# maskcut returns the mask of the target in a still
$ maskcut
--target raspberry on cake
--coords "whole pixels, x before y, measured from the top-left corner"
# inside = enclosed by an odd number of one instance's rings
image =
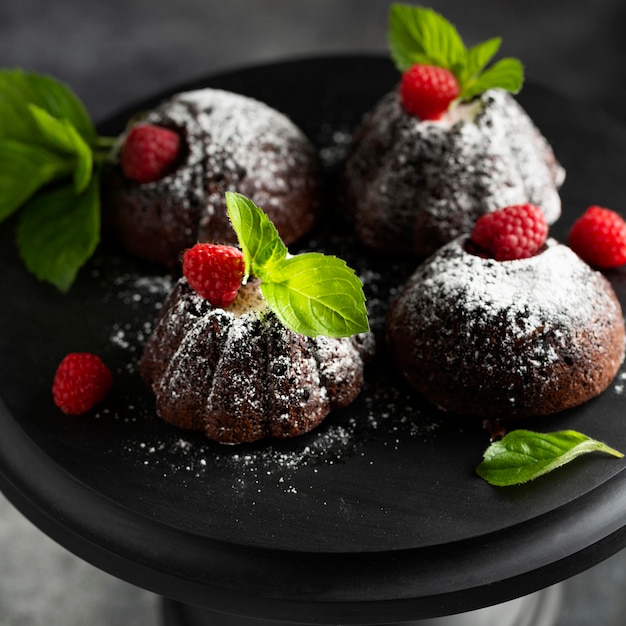
[[[471,241],[488,256],[499,261],[527,258],[536,254],[544,246],[548,232],[548,226],[541,208],[531,204],[525,204],[506,207],[479,217],[471,233]]]
[[[249,442],[268,437],[284,438],[300,435],[316,427],[330,411],[343,407],[354,400],[362,388],[364,365],[374,348],[369,334],[361,282],[341,260],[314,253],[290,256],[267,216],[247,198],[230,193],[225,200],[242,249],[202,244],[185,254],[184,274],[168,297],[138,364],[142,378],[155,395],[157,413],[162,419],[179,427],[203,431],[212,440],[227,443]],[[345,289],[345,297],[336,291]]]
[[[209,301],[212,306],[224,308],[229,306],[235,301],[243,279],[245,267],[243,256],[240,250],[232,246],[204,243],[200,243],[185,251],[183,258],[183,274],[192,288],[200,295]]]
[[[120,158],[121,166],[125,176],[140,183],[154,182],[164,177],[175,169],[181,150],[181,143],[180,136],[172,130],[158,126],[146,124],[138,124],[130,130],[121,149]]]
[[[234,93],[216,89],[201,89],[174,95],[140,117],[120,138],[102,172],[103,225],[110,236],[120,242],[127,251],[140,258],[175,267],[183,251],[198,242],[214,242],[236,244],[237,240],[229,222],[224,199],[226,191],[237,189],[265,208],[287,244],[293,243],[311,230],[317,221],[321,186],[316,152],[308,138],[287,117],[262,102]]]
[[[436,120],[440,119],[460,93],[459,85],[455,76],[445,68],[429,65],[416,64],[410,67],[402,76],[400,87],[400,96],[403,104],[408,113],[424,120]]]
[[[423,259],[449,240],[469,231],[480,216],[507,205],[532,204],[541,207],[549,224],[555,222],[562,211],[558,190],[564,179],[564,172],[548,142],[513,96],[523,85],[523,69],[518,60],[505,58],[487,67],[501,40],[495,38],[468,50],[453,25],[432,10],[395,3],[390,10],[389,43],[393,58],[402,75],[399,86],[387,94],[366,114],[354,133],[339,183],[341,212],[353,223],[357,236],[367,245],[384,252],[412,254]]]

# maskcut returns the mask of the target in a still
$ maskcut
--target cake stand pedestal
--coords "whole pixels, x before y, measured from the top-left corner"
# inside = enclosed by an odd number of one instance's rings
[[[14,231],[8,226],[0,229],[0,325],[0,481],[0,490],[29,520],[70,551],[110,574],[163,596],[166,625],[268,626],[272,624],[356,625],[406,623],[425,626],[548,626],[555,622],[560,582],[602,561],[626,546],[626,461],[592,454],[527,485],[497,490],[474,474],[489,440],[481,425],[443,417],[399,384],[382,353],[366,373],[368,384],[353,405],[331,416],[314,432],[289,442],[226,448],[168,426],[154,415],[153,401],[132,366],[164,294],[154,292],[160,274],[103,245],[67,295],[39,283],[25,271],[14,246]],[[291,61],[229,73],[172,89],[223,88],[254,97],[287,114],[311,137],[326,160],[335,155],[364,112],[398,82],[398,74],[388,59],[357,56]],[[552,144],[569,175],[562,193],[564,212],[551,234],[564,241],[572,221],[590,204],[623,205],[622,179],[626,166],[626,130],[599,114],[568,102],[545,89],[526,85],[519,99]],[[86,350],[99,354],[115,372],[115,388],[101,409],[79,419],[64,416],[53,405],[49,388],[57,365],[67,352]],[[565,414],[521,425],[546,432],[570,427],[626,452],[625,400],[622,370],[613,386],[596,399]],[[339,236],[334,224],[303,245],[333,251],[367,274],[371,305],[380,304],[411,266],[384,262]],[[133,106],[101,126],[103,136],[120,132],[131,115],[159,101],[165,93]],[[626,276],[619,271],[608,274],[623,307],[626,301]]]
[[[527,596],[500,604],[464,613],[436,618],[403,622],[401,626],[554,626],[558,620],[562,596],[562,586],[558,584]],[[163,626],[300,626],[295,622],[275,622],[218,613],[168,600],[163,598]]]

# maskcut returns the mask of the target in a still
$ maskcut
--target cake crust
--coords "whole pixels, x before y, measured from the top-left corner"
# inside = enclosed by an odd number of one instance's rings
[[[140,359],[139,372],[156,397],[156,410],[162,419],[179,427],[203,431],[211,439],[224,443],[242,443],[267,438],[288,438],[306,433],[320,424],[330,411],[347,406],[357,397],[363,385],[364,365],[373,352],[373,340],[369,333],[348,338],[305,337],[283,327],[276,316],[263,303],[256,283],[249,283],[240,289],[237,301],[228,309],[215,308],[191,289],[185,278],[181,278],[166,301]]]
[[[528,259],[499,262],[472,254],[465,249],[468,236],[462,236],[446,245],[418,268],[390,309],[387,322],[387,338],[391,357],[408,383],[439,408],[461,415],[470,415],[493,419],[520,418],[553,414],[583,403],[605,390],[614,378],[624,358],[624,322],[621,307],[607,278],[582,262],[569,248],[549,239],[545,251]]]

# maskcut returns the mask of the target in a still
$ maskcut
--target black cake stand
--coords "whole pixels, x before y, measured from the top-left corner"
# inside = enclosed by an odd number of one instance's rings
[[[24,271],[13,245],[13,223],[2,227],[0,290],[2,294],[0,352],[0,487],[13,504],[52,538],[82,558],[116,576],[164,596],[165,624],[256,624],[258,619],[312,624],[381,624],[419,620],[423,624],[473,624],[502,607],[501,625],[550,624],[555,613],[558,583],[616,553],[626,544],[626,462],[593,454],[523,487],[493,488],[474,474],[489,439],[481,424],[443,416],[416,397],[395,377],[380,340],[378,356],[368,368],[366,389],[352,406],[329,417],[317,431],[296,440],[224,447],[162,423],[154,414],[153,401],[137,377],[136,360],[170,280],[157,269],[130,259],[104,241],[67,296],[37,281]],[[349,228],[332,214],[332,180],[350,133],[364,111],[396,83],[398,75],[388,60],[372,57],[343,57],[293,61],[238,71],[177,88],[218,87],[257,97],[289,115],[318,145],[329,184],[329,210],[321,227],[301,246],[335,252],[355,266],[365,281],[374,331],[380,334],[386,303],[413,268],[414,261],[375,257],[354,242]],[[569,174],[563,188],[564,214],[551,233],[563,240],[574,218],[590,204],[623,207],[622,181],[626,166],[626,131],[598,113],[567,102],[549,91],[527,84],[519,99],[550,141]],[[52,404],[50,386],[57,363],[67,352],[85,350],[99,353],[113,370],[116,385],[103,407],[81,418],[64,417]],[[553,418],[516,425],[544,431],[574,428],[626,452],[624,372],[603,395],[583,406]],[[101,125],[102,134],[117,134],[132,114],[159,101],[161,93]],[[623,304],[626,296],[625,273],[608,273]]]

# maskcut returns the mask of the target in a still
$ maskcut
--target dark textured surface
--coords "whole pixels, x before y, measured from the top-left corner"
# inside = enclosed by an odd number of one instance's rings
[[[48,72],[66,81],[80,94],[97,120],[134,100],[178,83],[224,69],[286,57],[344,51],[384,51],[387,2],[334,0],[311,2],[234,0],[226,3],[189,0],[168,3],[143,0],[100,3],[71,0],[47,3],[36,0],[7,0],[0,5],[0,63]],[[604,0],[591,4],[580,2],[505,2],[497,0],[470,3],[448,0],[432,4],[455,22],[469,43],[500,33],[505,37],[504,53],[521,57],[533,81],[551,85],[567,95],[624,116],[620,103],[626,91],[623,81],[615,85],[615,76],[623,76],[626,57],[621,32],[624,24],[626,8],[620,0]],[[52,624],[106,626],[121,623],[140,626],[157,623],[154,597],[107,576],[65,552],[29,524],[4,499],[0,503],[0,625]],[[626,556],[619,554],[566,583],[564,610],[558,626],[622,625],[624,612],[623,589],[626,582]],[[584,193],[584,179],[573,183]]]

